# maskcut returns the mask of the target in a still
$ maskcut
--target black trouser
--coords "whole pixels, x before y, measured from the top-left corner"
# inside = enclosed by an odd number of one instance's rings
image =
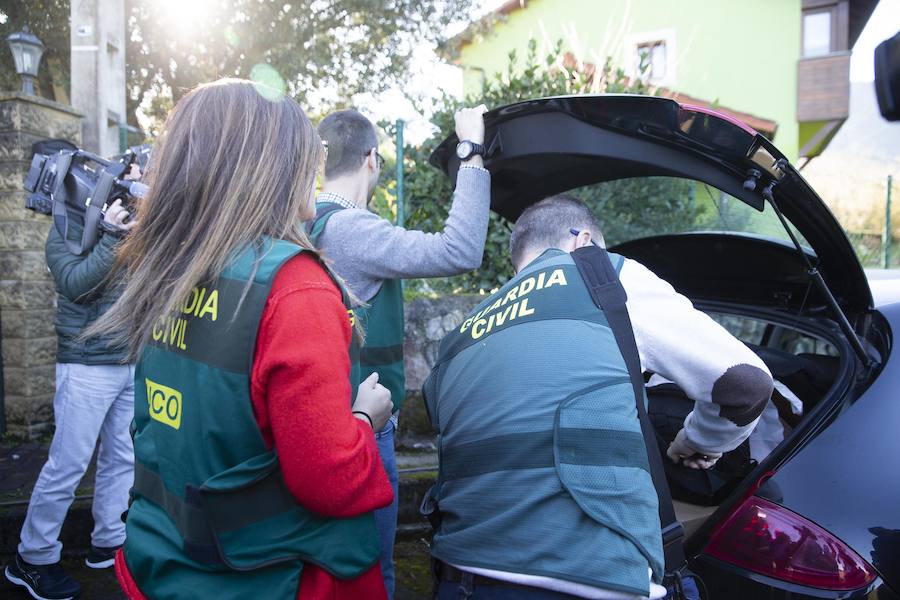
[[[435,596],[436,600],[578,600],[576,596],[538,587],[522,585],[495,579],[462,571],[444,563],[432,559],[432,569],[435,576],[436,588]]]

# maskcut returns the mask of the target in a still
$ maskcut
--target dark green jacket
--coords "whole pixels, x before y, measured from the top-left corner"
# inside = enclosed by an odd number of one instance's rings
[[[95,338],[80,342],[75,339],[85,327],[97,320],[116,300],[120,292],[119,288],[98,288],[112,265],[116,246],[119,240],[109,235],[102,235],[94,247],[80,256],[71,253],[55,227],[51,225],[45,247],[46,261],[55,282],[57,293],[57,310],[55,324],[58,339],[57,362],[64,363],[97,364],[116,364],[124,361],[125,353],[123,349],[113,347],[107,338]],[[70,218],[69,233],[70,239],[80,239],[82,230],[80,225]]]
[[[197,286],[173,314],[160,319],[135,368],[135,471],[134,500],[127,517],[124,553],[129,569],[144,595],[155,600],[192,598],[226,600],[260,599],[295,600],[304,563],[313,563],[340,579],[356,579],[379,560],[378,535],[372,513],[346,518],[330,518],[314,514],[298,503],[284,484],[276,452],[267,447],[253,413],[250,388],[254,351],[258,327],[272,284],[281,266],[303,249],[283,240],[240,252],[218,279]]]
[[[570,254],[551,248],[471,312],[461,325],[442,340],[435,366],[422,388],[429,416],[438,433],[439,476],[431,495],[437,500],[443,518],[431,545],[432,556],[452,565],[553,578],[644,597],[649,594],[648,566],[659,583],[664,569],[658,505],[627,366],[605,314],[594,303]],[[624,259],[610,254],[617,271]]]

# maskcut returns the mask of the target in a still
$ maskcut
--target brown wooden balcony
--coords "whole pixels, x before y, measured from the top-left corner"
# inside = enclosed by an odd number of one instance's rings
[[[849,113],[849,82],[850,52],[836,52],[823,56],[799,59],[798,67],[797,121],[802,122],[842,120],[847,118]]]

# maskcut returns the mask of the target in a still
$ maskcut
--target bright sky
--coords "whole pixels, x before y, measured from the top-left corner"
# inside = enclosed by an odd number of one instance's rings
[[[850,67],[850,81],[874,81],[874,52],[877,45],[900,31],[900,0],[880,0],[880,1],[859,38],[853,48]]]
[[[430,107],[416,105],[407,98],[400,89],[392,89],[377,97],[370,95],[359,95],[353,99],[358,108],[374,121],[382,119],[396,120],[402,118],[405,122],[405,142],[418,145],[432,135],[435,129],[427,117],[431,112]],[[406,88],[410,94],[428,96],[441,90],[459,98],[463,93],[463,78],[461,68],[441,61],[427,44],[416,49],[411,67],[414,74]],[[474,0],[480,4],[479,12],[485,14],[496,9],[508,0]],[[466,26],[461,24],[446,33],[446,37],[450,37],[462,31]]]
[[[383,119],[394,120],[402,118],[405,122],[405,142],[417,145],[430,137],[435,129],[426,116],[431,114],[430,107],[415,104],[399,89],[395,88],[377,96],[369,94],[360,94],[354,97],[354,104],[374,122]],[[414,73],[405,89],[408,94],[428,96],[441,90],[456,97],[462,96],[462,73],[459,67],[444,63],[435,56],[431,48],[426,45],[415,53],[411,67]]]

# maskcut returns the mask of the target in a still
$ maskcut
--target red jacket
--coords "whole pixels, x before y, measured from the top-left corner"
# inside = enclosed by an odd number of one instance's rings
[[[251,395],[256,419],[266,443],[276,450],[287,487],[301,505],[319,514],[336,517],[355,516],[391,504],[393,492],[381,462],[371,427],[350,414],[351,397],[355,397],[348,380],[350,364],[347,350],[352,333],[339,290],[315,258],[305,253],[288,261],[275,277],[260,324],[251,379]],[[387,598],[379,564],[354,580],[340,580],[312,564],[305,564],[298,593],[299,600],[337,600],[377,599]],[[116,573],[127,596],[133,600],[143,600],[120,551],[116,557]]]

